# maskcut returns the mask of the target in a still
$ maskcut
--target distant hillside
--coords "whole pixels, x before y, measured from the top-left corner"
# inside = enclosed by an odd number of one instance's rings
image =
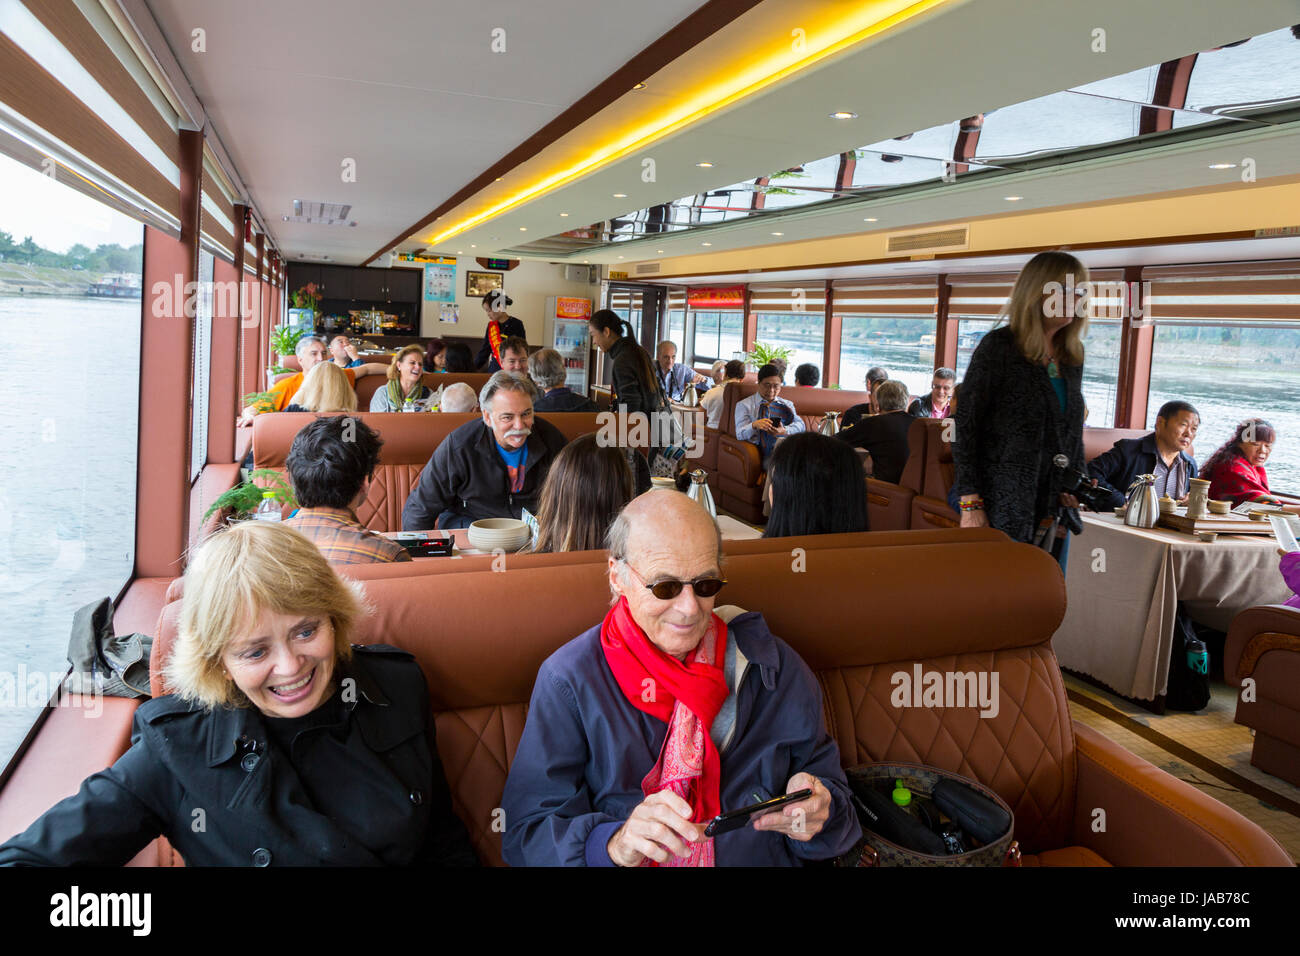
[[[7,262],[0,262],[0,294],[25,295],[46,295],[55,296],[84,295],[88,287],[102,278],[104,272],[42,266],[30,266]]]

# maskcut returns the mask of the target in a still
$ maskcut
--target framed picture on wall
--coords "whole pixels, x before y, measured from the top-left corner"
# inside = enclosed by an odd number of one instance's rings
[[[503,273],[494,272],[466,271],[466,296],[472,298],[480,298],[494,291],[503,290]]]

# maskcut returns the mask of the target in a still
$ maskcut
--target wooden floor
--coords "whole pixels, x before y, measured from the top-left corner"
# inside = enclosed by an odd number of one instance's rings
[[[1170,712],[1159,716],[1066,674],[1064,678],[1069,698],[1072,718],[1100,732],[1132,752],[1243,814],[1269,832],[1296,861],[1300,864],[1300,788],[1251,766],[1250,755],[1253,742],[1250,729],[1233,722],[1236,699],[1234,690],[1222,682],[1211,682],[1212,698],[1205,710],[1195,713]]]

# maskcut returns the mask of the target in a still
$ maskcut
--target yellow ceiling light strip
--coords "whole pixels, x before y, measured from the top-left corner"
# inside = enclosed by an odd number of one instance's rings
[[[424,240],[431,245],[461,233],[546,192],[573,181],[603,165],[622,158],[656,140],[665,137],[821,61],[936,7],[965,0],[867,0],[828,24],[805,32],[802,48],[796,50],[793,30],[791,48],[766,56],[687,97],[651,121],[644,122],[615,136],[580,162],[545,177],[483,211],[458,222]],[[842,105],[828,103],[828,109]]]

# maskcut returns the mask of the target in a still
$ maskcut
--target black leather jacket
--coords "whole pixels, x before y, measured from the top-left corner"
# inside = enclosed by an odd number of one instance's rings
[[[430,704],[423,676],[412,655],[389,646],[356,646],[351,663],[339,663],[336,695],[316,712],[331,718],[282,741],[255,707],[207,709],[170,695],[148,701],[136,711],[131,748],[109,768],[86,779],[77,794],[58,803],[22,833],[0,847],[0,865],[123,865],[157,836],[165,835],[189,866],[476,864],[463,826],[451,809],[449,792],[436,749]]]

